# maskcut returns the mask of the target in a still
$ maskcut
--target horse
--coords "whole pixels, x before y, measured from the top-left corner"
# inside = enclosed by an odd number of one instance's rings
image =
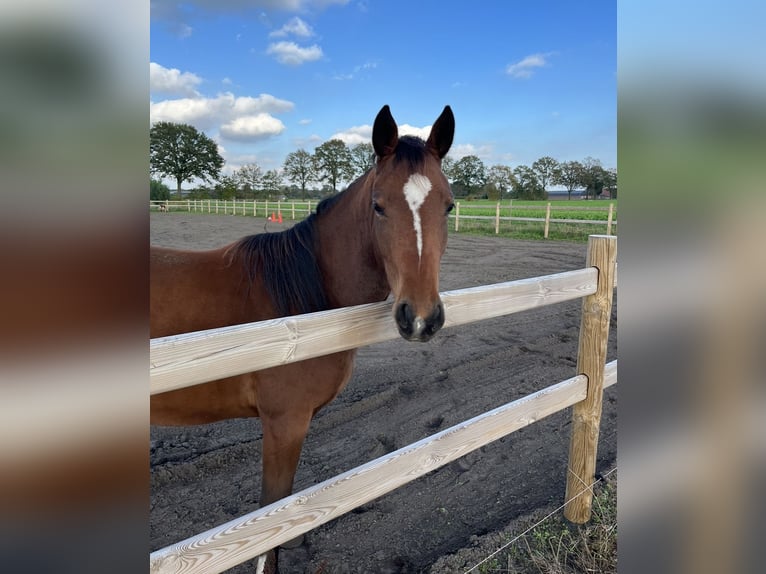
[[[444,325],[445,313],[439,294],[439,267],[447,242],[447,218],[454,205],[450,186],[440,167],[453,142],[455,122],[451,108],[446,106],[433,125],[426,141],[412,136],[399,137],[397,125],[387,104],[376,114],[372,134],[375,164],[342,192],[323,200],[308,218],[284,231],[247,236],[229,245],[209,251],[185,251],[151,246],[150,262],[150,334],[153,338],[385,300],[393,294],[393,314],[399,334],[408,341],[427,342]],[[151,396],[150,421],[157,425],[184,425],[203,424],[231,418],[260,417],[262,424],[262,485],[259,503],[262,507],[290,495],[301,450],[313,416],[339,394],[351,377],[355,349],[158,394]]]

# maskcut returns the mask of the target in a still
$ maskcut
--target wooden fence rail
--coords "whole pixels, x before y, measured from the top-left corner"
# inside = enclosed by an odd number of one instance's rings
[[[583,297],[583,322],[581,326],[578,365],[586,371],[440,432],[211,530],[151,553],[150,564],[152,574],[217,574],[271,549],[493,441],[569,406],[574,406],[575,422],[571,444],[587,445],[588,453],[573,454],[575,447],[570,450],[569,468],[575,465],[578,479],[588,485],[594,480],[588,463],[595,458],[595,442],[591,439],[598,436],[602,389],[616,382],[617,361],[604,365],[613,290],[616,284],[616,237],[591,235],[588,248],[587,268],[553,275],[442,293],[448,327]],[[151,340],[151,393],[156,393],[246,372],[398,337],[391,315],[390,303],[379,303]],[[590,506],[579,510],[572,520],[587,521]],[[578,494],[586,490],[578,485]]]
[[[392,315],[390,302],[382,302],[197,332],[152,339],[150,343],[150,384],[152,395],[209,381],[393,339],[399,337]],[[493,285],[444,292],[441,295],[446,314],[445,328],[518,312],[538,307],[583,297],[596,292],[598,273],[594,267]]]
[[[487,412],[292,495],[275,503],[175,544],[154,552],[150,556],[151,573],[158,574],[218,573],[260,555],[273,548],[356,508],[487,444],[583,400],[586,396],[588,380],[584,375],[579,375]],[[606,366],[606,387],[616,382],[617,365],[615,361]]]

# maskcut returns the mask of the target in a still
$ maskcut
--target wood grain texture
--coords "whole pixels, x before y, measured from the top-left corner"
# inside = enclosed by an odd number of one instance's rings
[[[225,377],[289,363],[393,339],[399,336],[392,315],[390,301],[353,307],[153,339],[150,343],[150,382],[152,395]],[[473,288],[443,292],[441,296],[445,307],[446,328],[583,297],[596,292],[598,272],[593,267],[567,272]]]
[[[597,268],[599,274],[597,292],[583,299],[578,356],[577,372],[588,377],[588,393],[586,399],[574,406],[572,412],[572,425],[564,516],[572,522],[581,524],[590,520],[593,491],[591,486],[594,482],[603,392],[605,363],[615,279],[617,248],[616,236],[593,236],[589,238],[586,265]]]
[[[445,430],[251,513],[183,541],[154,552],[150,556],[150,569],[153,574],[207,574],[218,573],[263,553],[274,547],[337,517],[470,452],[547,416],[583,400],[587,393],[587,377],[579,375],[502,406]]]

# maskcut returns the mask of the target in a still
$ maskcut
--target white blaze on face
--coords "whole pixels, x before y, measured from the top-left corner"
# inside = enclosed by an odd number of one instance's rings
[[[419,259],[422,254],[422,245],[423,245],[421,221],[419,211],[427,196],[432,187],[430,180],[425,176],[418,174],[412,174],[404,186],[403,190],[406,201],[412,212],[413,218],[413,223],[416,235],[418,253]]]

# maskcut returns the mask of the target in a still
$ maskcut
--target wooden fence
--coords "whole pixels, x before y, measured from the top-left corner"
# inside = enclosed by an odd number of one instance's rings
[[[595,225],[604,226],[607,235],[611,235],[618,222],[614,219],[615,211],[615,204],[611,203],[606,207],[555,205],[557,202],[535,205],[524,204],[520,206],[514,206],[511,200],[507,205],[497,202],[494,207],[494,215],[486,215],[487,210],[493,207],[474,205],[463,205],[457,201],[453,219],[454,231],[459,231],[461,222],[472,221],[484,223],[494,223],[494,234],[499,234],[502,226],[503,231],[510,232],[513,226],[513,222],[522,223],[540,223],[544,226],[543,238],[549,238],[550,224]],[[574,212],[585,212],[590,213],[601,212],[606,214],[606,219],[579,219],[555,217],[555,211]],[[514,210],[525,213],[537,211],[545,212],[539,217],[512,215]],[[475,215],[470,215],[471,211]],[[475,214],[479,212],[485,214]]]
[[[595,225],[603,226],[607,235],[611,235],[618,222],[614,218],[614,203],[610,203],[608,207],[601,207],[558,205],[547,204],[533,205],[526,204],[514,207],[513,200],[506,204],[498,202],[494,207],[494,215],[476,214],[477,212],[486,213],[492,206],[463,205],[456,201],[456,208],[450,218],[454,224],[454,230],[459,231],[461,222],[471,222],[494,223],[494,234],[499,234],[501,230],[510,231],[514,223],[539,223],[544,225],[544,238],[549,238],[550,224]],[[154,201],[150,203],[150,211],[180,211],[268,217],[273,215],[282,214],[283,218],[293,220],[307,217],[318,202],[309,200],[303,201],[278,201],[214,200],[191,199],[172,201]],[[555,211],[578,212],[602,212],[606,214],[606,219],[587,219],[555,218]],[[514,208],[517,212],[544,211],[544,215],[537,217],[513,215]]]
[[[151,573],[218,573],[255,557],[497,439],[573,405],[573,426],[568,467],[565,516],[574,522],[586,522],[590,516],[603,388],[616,382],[617,361],[605,364],[613,291],[616,286],[616,238],[612,236],[590,236],[586,268],[547,276],[441,293],[446,315],[445,328],[583,297],[577,375],[426,438],[220,526],[150,554]],[[398,337],[389,301],[151,340],[150,355],[151,394],[159,393],[224,377],[310,358]]]

